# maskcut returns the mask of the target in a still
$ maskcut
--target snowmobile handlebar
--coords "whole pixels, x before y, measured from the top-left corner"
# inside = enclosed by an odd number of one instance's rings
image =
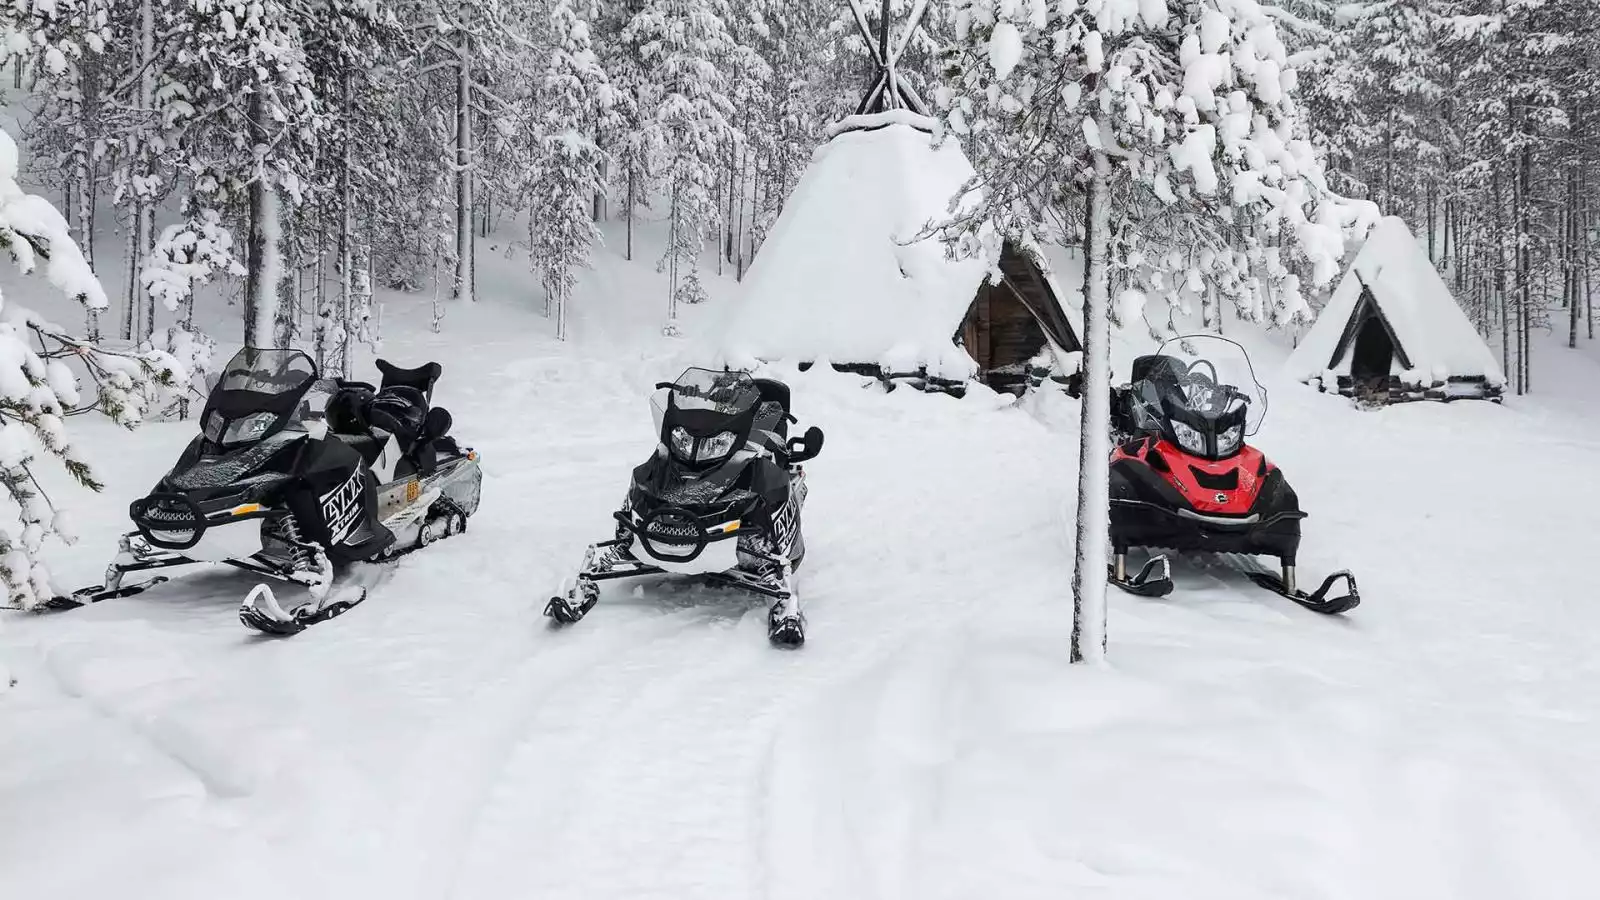
[[[811,425],[803,436],[790,439],[787,444],[788,463],[796,464],[808,461],[819,455],[824,444],[824,435],[820,428]]]

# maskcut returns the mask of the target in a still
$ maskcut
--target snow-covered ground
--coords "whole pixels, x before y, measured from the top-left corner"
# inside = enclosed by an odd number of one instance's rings
[[[611,589],[584,623],[553,632],[539,610],[588,542],[605,536],[631,469],[652,448],[648,387],[694,359],[716,309],[688,309],[684,340],[658,336],[666,296],[649,253],[629,265],[608,249],[572,306],[574,342],[557,346],[511,260],[486,261],[482,304],[451,310],[441,334],[428,333],[426,302],[389,298],[384,356],[408,364],[436,358],[446,367],[436,399],[454,412],[459,435],[484,453],[485,499],[468,532],[379,572],[371,601],[290,641],[254,637],[234,617],[249,580],[227,572],[193,574],[171,589],[46,618],[6,614],[0,647],[19,683],[0,698],[0,895],[45,898],[823,898],[1581,898],[1600,884],[1600,726],[1596,720],[1600,610],[1589,593],[1600,411],[1583,393],[1600,372],[1591,358],[1543,347],[1545,395],[1506,403],[1415,404],[1372,413],[1271,376],[1271,410],[1257,443],[1284,467],[1311,513],[1300,565],[1306,576],[1350,566],[1367,601],[1346,620],[1321,618],[1253,588],[1229,569],[1182,563],[1170,598],[1112,597],[1109,667],[1067,666],[1076,406],[1061,397],[1014,406],[980,390],[962,400],[875,388],[827,370],[792,374],[797,415],[828,432],[825,453],[809,465],[808,556],[799,578],[811,628],[798,653],[767,646],[764,611],[734,593],[674,586]],[[66,585],[96,582],[130,501],[147,490],[189,437],[191,424],[154,424],[129,439],[84,422],[109,487],[102,498],[74,497],[83,542],[51,557]],[[1258,370],[1277,373],[1284,350],[1253,340]],[[713,280],[714,307],[736,293],[730,282]]]

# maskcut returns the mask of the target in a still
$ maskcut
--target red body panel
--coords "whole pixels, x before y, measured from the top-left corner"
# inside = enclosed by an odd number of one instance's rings
[[[1196,511],[1208,514],[1242,516],[1247,514],[1255,502],[1265,475],[1275,468],[1260,451],[1245,444],[1235,456],[1220,460],[1207,460],[1187,453],[1167,440],[1147,438],[1130,445],[1133,452],[1127,452],[1120,446],[1113,452],[1112,461],[1127,459],[1142,463],[1158,474],[1190,502]],[[1200,485],[1195,469],[1209,476],[1225,476],[1231,472],[1237,472],[1237,488],[1225,491]],[[1158,453],[1166,465],[1153,465],[1150,458]]]

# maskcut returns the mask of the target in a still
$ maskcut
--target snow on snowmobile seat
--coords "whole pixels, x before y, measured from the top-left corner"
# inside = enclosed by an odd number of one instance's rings
[[[787,445],[788,425],[793,417],[790,412],[791,392],[787,384],[771,379],[751,379],[759,392],[760,401],[752,429],[752,436],[773,452],[780,455],[786,453]]]
[[[380,391],[393,387],[409,387],[420,391],[426,403],[431,401],[431,394],[434,386],[442,373],[442,366],[435,362],[430,362],[420,367],[408,369],[396,366],[383,359],[377,359],[376,365],[382,376]]]

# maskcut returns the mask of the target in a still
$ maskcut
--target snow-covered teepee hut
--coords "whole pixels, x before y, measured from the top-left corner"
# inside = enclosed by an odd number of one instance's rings
[[[1052,282],[1030,255],[1005,246],[996,280],[982,261],[949,259],[937,238],[915,240],[929,222],[945,218],[950,202],[975,171],[955,141],[933,142],[937,125],[913,87],[900,76],[896,65],[929,5],[919,1],[898,39],[890,44],[886,2],[880,33],[874,38],[858,0],[848,0],[877,72],[855,114],[836,124],[796,186],[747,273],[744,291],[725,319],[720,346],[727,363],[744,366],[759,360],[827,361],[836,368],[926,387],[959,389],[975,377],[998,389],[1020,389],[1033,374],[1032,361],[1051,349],[1068,353],[1082,349]]]
[[[1287,361],[1294,376],[1321,389],[1373,401],[1470,398],[1499,400],[1506,380],[1491,350],[1472,326],[1425,252],[1399,217],[1385,217],[1373,229],[1315,322]]]

